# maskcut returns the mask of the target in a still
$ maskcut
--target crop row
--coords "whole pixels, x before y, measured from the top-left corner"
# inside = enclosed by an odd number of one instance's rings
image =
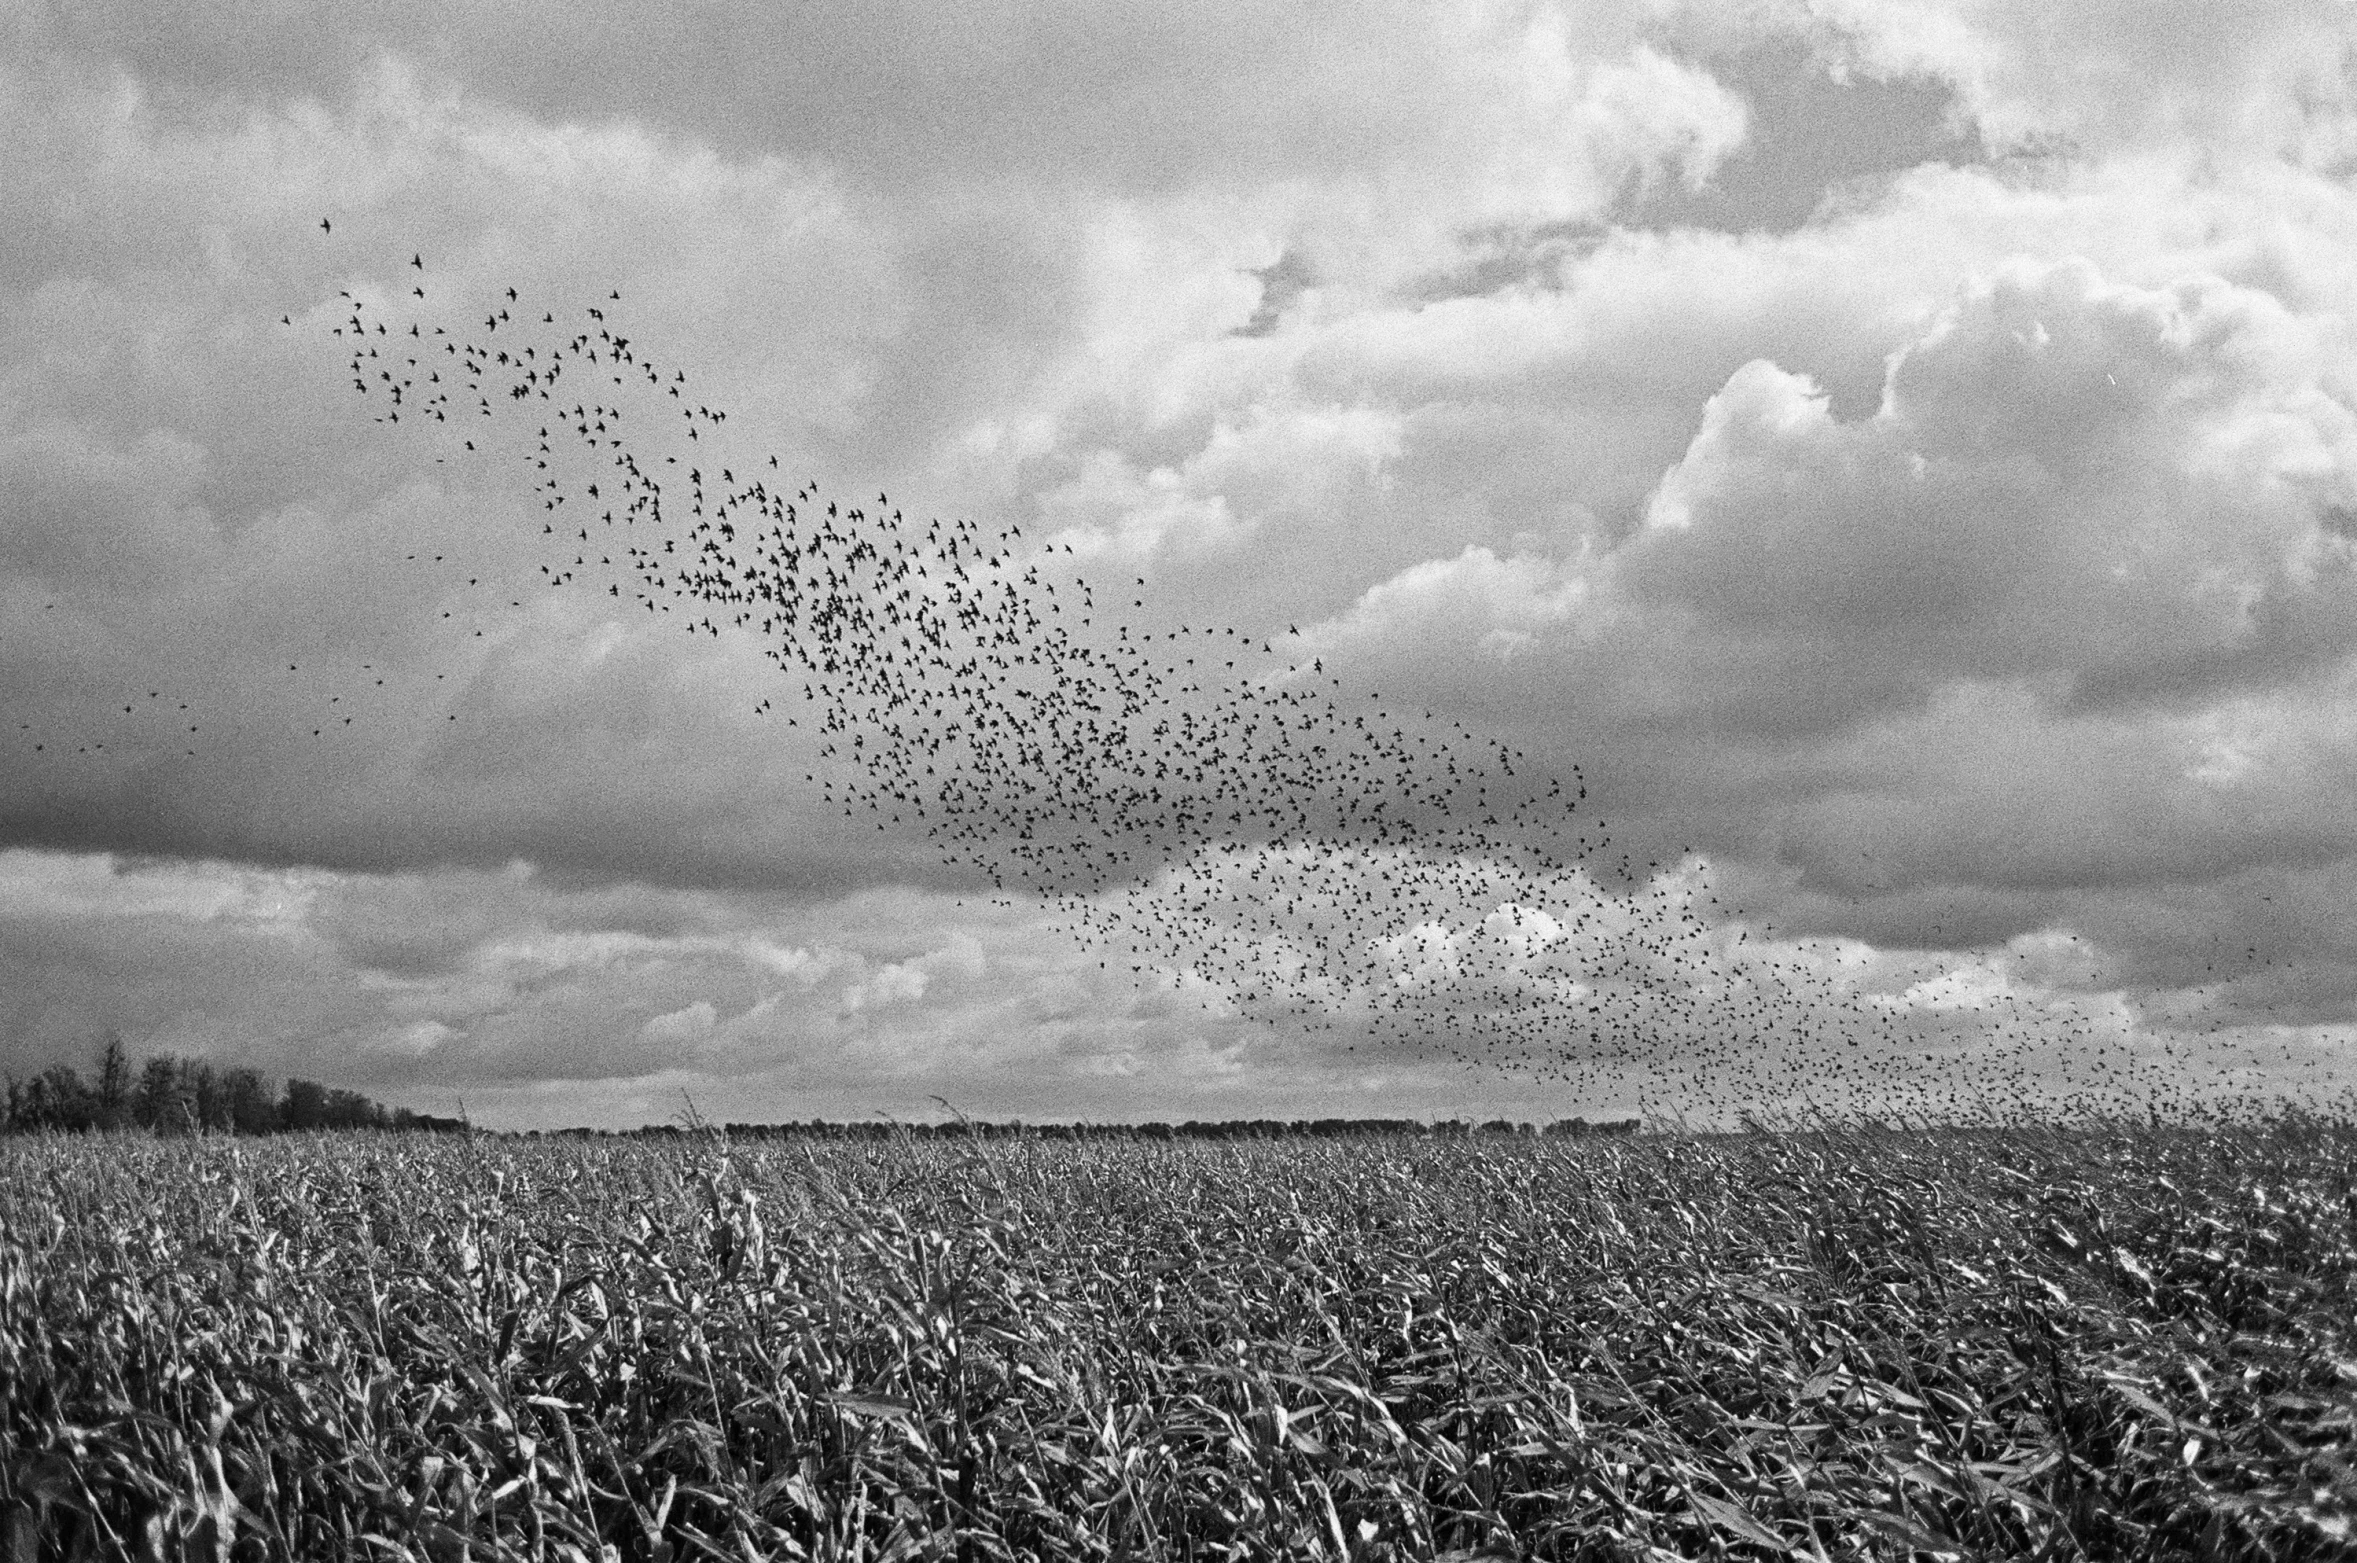
[[[1699,1557],[2348,1557],[2356,1505],[2357,1131],[2287,1122],[2237,1130],[1783,1134],[1606,1141],[895,1142],[751,1146],[313,1136],[265,1143],[40,1137],[0,1148],[0,1556],[462,1559]]]

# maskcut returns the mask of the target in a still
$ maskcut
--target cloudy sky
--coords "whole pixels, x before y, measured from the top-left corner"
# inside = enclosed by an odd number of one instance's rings
[[[1347,677],[1581,772],[1620,849],[1711,878],[1726,923],[1888,1005],[1946,1016],[2056,1014],[2056,1048],[2087,1027],[2281,1079],[2357,1061],[2357,13],[2346,3],[1778,0],[1548,4],[487,5],[35,4],[0,10],[0,1070],[86,1059],[100,1033],[512,1126],[722,1117],[972,1114],[1036,1119],[1599,1112],[1628,1106],[1132,989],[1027,904],[995,904],[909,846],[861,840],[815,797],[805,739],[754,708],[782,684],[752,637],[686,637],[539,584],[535,495],[510,467],[454,463],[370,420],[329,337],[340,290],[398,299],[420,273],[441,296],[614,303],[636,341],[821,488],[1049,538],[1150,583],[1147,613],[1289,632]]]

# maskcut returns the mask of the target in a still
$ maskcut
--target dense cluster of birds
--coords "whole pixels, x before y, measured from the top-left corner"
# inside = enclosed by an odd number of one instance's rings
[[[1570,1085],[1595,1098],[1703,1113],[1879,1110],[1951,1121],[2080,1110],[2208,1111],[2218,1098],[2183,1067],[2102,1020],[1996,993],[1953,1005],[1895,1003],[1844,975],[1844,951],[1747,928],[1720,905],[1702,865],[1617,857],[1575,771],[1548,776],[1509,745],[1353,689],[1297,638],[1157,619],[1138,577],[1088,579],[1071,547],[961,520],[910,520],[883,497],[851,505],[780,477],[777,456],[743,455],[727,418],[624,331],[619,290],[563,318],[507,287],[464,326],[429,316],[422,254],[403,289],[345,289],[324,325],[378,422],[425,434],[450,456],[511,454],[532,477],[547,588],[586,590],[699,635],[749,634],[784,675],[785,721],[809,729],[819,762],[806,779],[832,809],[931,848],[1001,896],[1048,906],[1109,972],[1272,1027],[1343,1029],[1369,1055],[1436,1054]],[[332,708],[313,736],[354,717]]]

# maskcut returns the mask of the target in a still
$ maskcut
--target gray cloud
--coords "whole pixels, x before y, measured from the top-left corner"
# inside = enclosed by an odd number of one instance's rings
[[[1928,163],[1973,164],[1987,160],[1976,125],[1963,114],[1953,83],[1933,75],[1880,79],[1857,72],[1840,55],[1820,60],[1807,39],[1771,31],[1701,58],[1716,78],[1744,98],[1751,114],[1746,142],[1700,189],[1671,186],[1631,191],[1619,215],[1629,226],[1785,233],[1801,228],[1826,205],[1870,201],[1890,178]]]
[[[2316,6],[2248,12],[2200,69],[2141,12],[1969,4],[1924,27],[1916,8],[1440,11],[723,11],[214,8],[19,11],[0,65],[0,622],[0,840],[21,875],[88,885],[24,899],[0,932],[10,998],[0,1067],[71,1049],[90,1025],[410,1092],[463,1078],[521,1121],[634,1112],[699,1079],[751,1102],[1218,1102],[1475,1101],[1419,1058],[1369,1062],[1243,1031],[1196,996],[1133,992],[1027,915],[981,911],[928,851],[819,805],[805,736],[753,708],[790,690],[754,646],[548,590],[527,446],[469,462],[367,424],[338,368],[336,291],[575,308],[619,288],[634,338],[732,413],[733,459],[1071,541],[1091,571],[1149,576],[1152,621],[1235,624],[1585,775],[1637,864],[1703,852],[1756,925],[1873,945],[1896,979],[1937,950],[2043,995],[2107,996],[2160,1030],[2347,1026],[2349,810],[2357,391],[2345,160],[2357,153],[2348,77]],[[2216,983],[2221,940],[2264,927]]]

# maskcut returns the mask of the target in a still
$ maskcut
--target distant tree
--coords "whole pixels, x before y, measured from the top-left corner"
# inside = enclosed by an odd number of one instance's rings
[[[85,1132],[95,1126],[98,1111],[96,1098],[71,1066],[60,1063],[44,1072],[37,1083],[45,1088],[45,1098],[36,1127]]]
[[[130,1126],[134,1120],[135,1101],[132,1063],[119,1033],[109,1032],[101,1052],[95,1094],[95,1123],[101,1129],[115,1129]]]
[[[326,1093],[322,1114],[323,1127],[342,1129],[370,1129],[387,1127],[388,1120],[384,1108],[361,1093],[346,1089],[333,1089]]]
[[[235,1126],[229,1095],[223,1082],[207,1061],[195,1060],[184,1063],[182,1077],[197,1124],[207,1132],[230,1132]]]
[[[316,1082],[300,1078],[288,1078],[279,1106],[280,1126],[291,1131],[301,1131],[328,1127],[329,1095],[328,1089]]]
[[[134,1110],[136,1121],[154,1133],[172,1135],[191,1133],[199,1127],[188,1079],[188,1066],[180,1059],[168,1054],[149,1058],[141,1070]]]
[[[240,1067],[227,1070],[222,1077],[222,1087],[228,1102],[229,1126],[238,1134],[256,1135],[273,1132],[281,1126],[278,1106],[262,1076],[252,1068]]]
[[[294,1077],[278,1092],[256,1070],[242,1067],[220,1070],[201,1060],[166,1054],[134,1064],[118,1037],[110,1037],[101,1053],[97,1080],[86,1084],[71,1065],[58,1064],[26,1080],[7,1075],[0,1101],[0,1132],[70,1131],[136,1127],[160,1134],[207,1132],[264,1135],[288,1129],[347,1130],[466,1129],[466,1121],[390,1110],[361,1092]]]

